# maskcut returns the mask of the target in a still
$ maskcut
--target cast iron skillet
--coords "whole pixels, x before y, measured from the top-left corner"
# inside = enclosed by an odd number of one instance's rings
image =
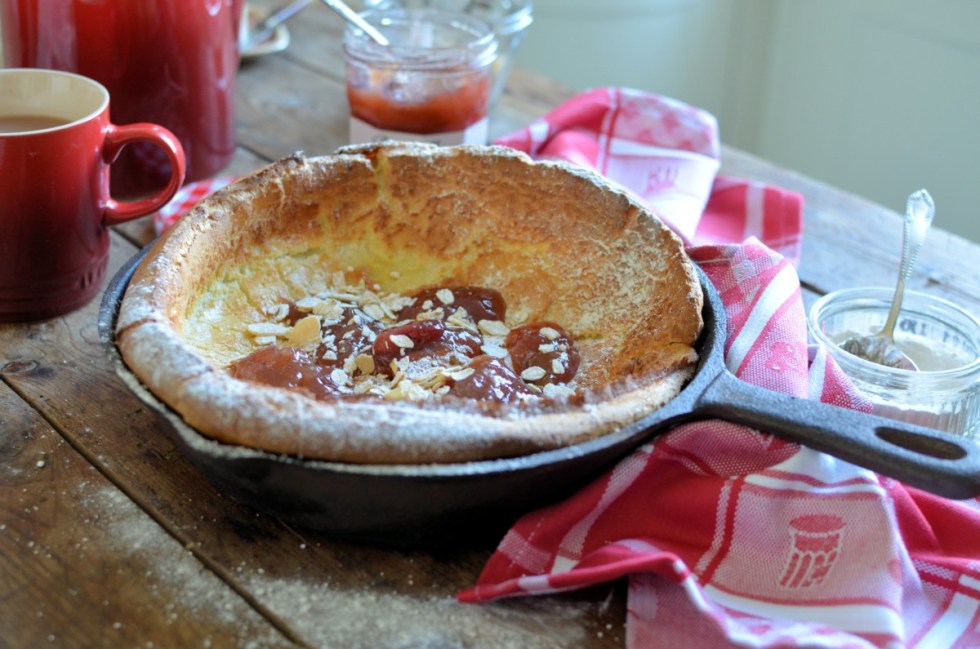
[[[376,543],[427,547],[494,544],[520,514],[568,495],[643,442],[681,422],[715,417],[764,430],[940,495],[963,499],[980,494],[980,445],[946,433],[767,390],[739,380],[725,368],[723,357],[726,332],[725,313],[716,289],[699,269],[704,296],[704,332],[698,344],[701,357],[696,375],[677,398],[639,422],[586,443],[515,458],[450,464],[412,465],[359,465],[295,458],[216,442],[199,434],[147,390],[123,363],[114,341],[115,323],[123,292],[149,246],[133,257],[112,279],[101,302],[99,334],[115,370],[137,396],[167,420],[177,446],[218,489],[259,510],[297,524],[325,531],[337,536]]]

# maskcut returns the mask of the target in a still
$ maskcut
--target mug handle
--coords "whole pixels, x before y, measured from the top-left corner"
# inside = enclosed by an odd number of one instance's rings
[[[109,196],[105,206],[105,222],[107,226],[117,225],[138,217],[153,213],[165,205],[176,193],[183,183],[186,171],[185,155],[181,144],[175,135],[162,126],[149,123],[137,123],[120,126],[109,124],[105,137],[104,158],[109,165],[115,161],[123,147],[130,142],[143,141],[152,143],[162,148],[169,160],[171,167],[171,176],[167,185],[154,195],[134,201],[117,201]]]

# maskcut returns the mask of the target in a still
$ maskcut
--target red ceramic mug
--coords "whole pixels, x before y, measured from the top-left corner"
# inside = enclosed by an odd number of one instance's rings
[[[102,288],[109,251],[108,227],[154,212],[171,199],[184,181],[185,159],[180,142],[172,133],[157,124],[141,123],[118,126],[109,122],[109,92],[98,82],[73,73],[39,69],[0,69],[0,322],[34,321],[61,315],[84,305]],[[109,190],[109,168],[126,144],[149,141],[161,150],[172,168],[167,186],[149,197],[129,202],[114,201]]]

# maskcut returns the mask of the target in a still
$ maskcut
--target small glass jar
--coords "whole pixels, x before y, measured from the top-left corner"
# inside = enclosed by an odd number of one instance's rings
[[[812,337],[823,346],[856,386],[873,404],[876,414],[980,440],[980,321],[970,313],[943,299],[919,292],[906,291],[894,336],[896,344],[918,367],[919,371],[900,369],[877,364],[844,351],[839,345],[851,337],[878,334],[886,321],[894,290],[889,288],[855,288],[833,292],[818,299],[809,310],[808,325]]]
[[[494,26],[498,43],[499,55],[493,67],[493,81],[488,108],[492,112],[503,91],[517,52],[533,20],[533,3],[528,0],[365,0],[365,8],[433,8],[462,11],[469,15],[485,21]]]
[[[381,47],[355,26],[347,26],[344,38],[348,99],[350,106],[350,142],[359,143],[388,139],[426,141],[444,145],[459,144],[486,144],[488,132],[488,105],[492,76],[492,67],[497,55],[497,43],[493,29],[488,23],[460,13],[428,9],[410,10],[393,9],[363,12],[361,16],[390,40],[390,47]]]

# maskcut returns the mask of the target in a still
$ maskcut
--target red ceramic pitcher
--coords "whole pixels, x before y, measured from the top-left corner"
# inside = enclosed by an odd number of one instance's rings
[[[243,0],[0,0],[5,65],[12,67],[41,67],[75,72],[94,79],[105,85],[111,94],[110,119],[115,123],[153,122],[164,126],[177,136],[185,150],[188,182],[214,175],[229,164],[235,148],[234,81],[239,62],[237,39]],[[138,143],[126,147],[112,168],[111,183],[115,196],[144,195],[164,187],[171,175],[169,162],[154,146]]]

